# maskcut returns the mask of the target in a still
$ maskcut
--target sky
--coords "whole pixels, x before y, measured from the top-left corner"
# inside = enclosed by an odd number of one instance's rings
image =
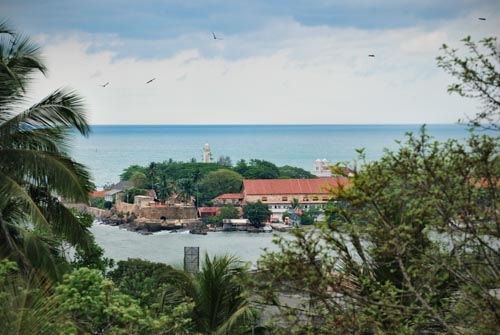
[[[29,36],[41,47],[49,72],[35,80],[29,90],[29,102],[33,103],[61,87],[72,88],[84,97],[91,124],[415,124],[452,123],[478,111],[479,102],[446,93],[454,79],[436,65],[442,43],[463,50],[462,38],[469,35],[475,40],[500,34],[500,0],[345,0],[277,0],[273,1],[209,0],[202,1],[182,0],[1,0],[0,5],[0,20],[6,20],[12,29]]]

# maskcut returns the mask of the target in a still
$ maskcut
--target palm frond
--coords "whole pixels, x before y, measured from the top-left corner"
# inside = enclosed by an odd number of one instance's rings
[[[87,251],[92,244],[93,238],[87,228],[83,226],[71,211],[55,198],[52,198],[47,201],[44,210],[45,217],[47,217],[51,225],[51,231],[54,235],[59,237],[74,246],[78,246]]]
[[[0,125],[0,138],[6,135],[19,131],[44,128],[65,128],[78,130],[82,135],[87,136],[90,132],[90,127],[86,120],[86,114],[82,98],[74,92],[63,89],[59,89],[25,111],[17,115]]]
[[[48,222],[40,209],[30,196],[25,188],[21,187],[18,183],[0,170],[0,193],[3,204],[1,204],[5,207],[0,208],[2,213],[7,204],[14,200],[17,201],[18,206],[24,210],[28,214],[30,218],[33,223],[42,227],[48,227]]]
[[[84,166],[73,161],[70,158],[52,153],[35,150],[27,150],[5,149],[0,151],[0,166],[2,170],[16,177],[16,180],[24,181],[35,186],[43,186],[48,185],[51,191],[66,198],[86,203],[88,199],[88,193],[92,190],[93,186],[90,182],[90,177],[88,172]]]
[[[44,64],[39,47],[32,43],[28,37],[23,36],[16,34],[11,34],[5,37],[0,34],[0,106],[4,106],[11,105],[22,99],[28,84],[31,80],[35,71],[39,71],[44,75],[47,69]]]
[[[52,334],[59,333],[69,325],[69,318],[58,306],[58,302],[53,295],[53,286],[49,280],[41,278],[37,273],[32,271],[27,275],[21,276],[19,271],[11,270],[0,277],[0,290],[3,294],[3,298],[0,302],[0,314],[2,317],[2,326],[0,329],[0,334],[32,334],[36,335],[40,334]]]

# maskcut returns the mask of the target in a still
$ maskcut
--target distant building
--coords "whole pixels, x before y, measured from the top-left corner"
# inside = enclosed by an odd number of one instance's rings
[[[330,161],[326,159],[316,159],[313,164],[313,174],[318,177],[332,177],[332,173],[330,169]]]
[[[353,171],[349,168],[345,166],[331,165],[330,161],[326,159],[316,159],[313,164],[313,174],[318,177],[322,178],[326,178],[340,176],[346,176],[350,177],[353,176]]]
[[[243,181],[244,202],[253,202],[260,201],[268,206],[272,213],[272,220],[281,220],[282,215],[290,209],[293,199],[297,199],[302,208],[306,210],[312,207],[322,209],[325,204],[330,201],[332,196],[330,191],[333,189],[350,185],[350,181],[345,177],[334,177],[330,178],[306,179],[271,179],[249,180],[247,179]]]
[[[217,196],[216,198],[212,199],[212,203],[216,206],[223,206],[229,204],[231,204],[235,206],[240,206],[243,201],[244,197],[245,196],[241,193],[228,193]]]
[[[206,163],[210,163],[211,161],[211,153],[210,148],[208,143],[206,143],[203,148],[203,162]]]

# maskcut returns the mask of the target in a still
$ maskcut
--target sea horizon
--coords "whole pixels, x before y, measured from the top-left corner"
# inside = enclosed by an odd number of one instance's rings
[[[358,157],[357,150],[364,147],[367,161],[374,160],[381,157],[385,149],[396,149],[399,141],[404,142],[407,133],[417,134],[424,125],[418,124],[260,124],[256,125],[240,124],[204,124],[162,125],[103,124],[90,126],[92,131],[88,137],[75,136],[72,154],[77,161],[89,167],[95,183],[98,187],[119,181],[119,175],[130,165],[147,165],[152,162],[162,162],[170,160],[185,162],[194,160],[200,162],[203,154],[203,146],[208,143],[211,149],[213,162],[217,162],[219,157],[229,157],[234,165],[239,160],[261,159],[269,161],[279,166],[289,165],[312,171],[313,163],[316,159],[328,159],[332,164],[341,162],[347,165]],[[451,138],[462,139],[467,136],[469,127],[462,124],[425,124],[427,133],[440,142]]]

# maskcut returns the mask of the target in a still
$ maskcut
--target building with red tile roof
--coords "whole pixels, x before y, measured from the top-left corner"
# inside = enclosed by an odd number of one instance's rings
[[[104,198],[105,196],[105,194],[106,190],[102,190],[100,191],[95,191],[90,193],[89,196],[91,198]]]
[[[217,206],[223,206],[228,204],[232,204],[236,206],[239,206],[243,202],[244,196],[242,193],[227,193],[217,196],[216,198],[212,199],[213,204]]]
[[[265,204],[268,204],[269,208],[273,213],[273,220],[281,220],[282,215],[291,207],[291,202],[296,198],[303,209],[307,209],[314,207],[322,208],[332,197],[331,189],[335,189],[349,187],[350,183],[349,179],[345,177],[332,177],[330,178],[302,179],[271,179],[243,180],[243,186],[244,202],[253,202],[260,201]]]

